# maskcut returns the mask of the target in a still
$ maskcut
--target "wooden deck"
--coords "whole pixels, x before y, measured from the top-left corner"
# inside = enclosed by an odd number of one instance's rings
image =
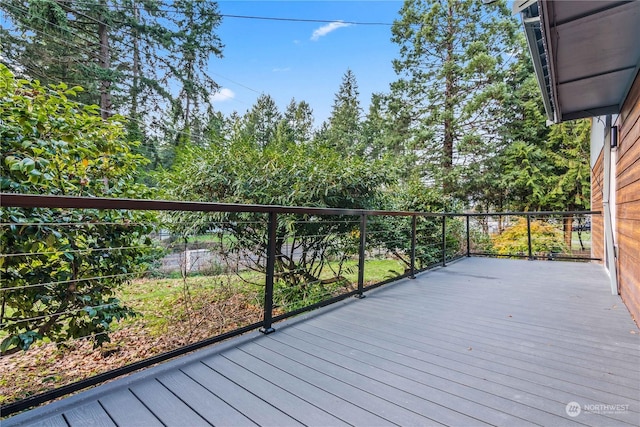
[[[267,336],[253,333],[2,421],[4,427],[20,425],[61,426],[113,425],[126,426],[270,425],[275,426],[304,425],[334,426],[341,425],[438,425],[481,426],[640,425],[640,333],[619,297],[610,295],[608,279],[600,266],[593,264],[472,258],[422,274],[415,280],[403,280],[371,292],[362,300],[352,299],[276,325],[277,332]]]

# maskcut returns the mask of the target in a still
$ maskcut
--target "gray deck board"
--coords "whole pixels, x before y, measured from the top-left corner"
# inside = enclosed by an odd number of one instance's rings
[[[446,332],[446,337],[453,343],[476,342],[500,351],[511,351],[515,353],[535,354],[540,357],[544,351],[544,359],[565,361],[570,358],[575,361],[570,365],[577,366],[582,362],[588,365],[602,364],[606,363],[612,369],[624,373],[631,371],[638,372],[638,367],[631,361],[624,359],[625,353],[608,352],[586,345],[574,344],[566,345],[558,338],[530,336],[520,331],[518,326],[509,330],[501,329],[492,325],[491,329],[465,324],[461,322],[453,321],[431,322],[418,330],[411,333],[414,341],[419,342],[423,339],[436,336],[439,341]],[[376,330],[391,330],[400,334],[408,340],[406,331],[407,325],[390,320],[381,325],[376,325]],[[343,321],[343,325],[348,328],[369,329],[369,323],[361,320],[357,325],[350,324],[346,318],[337,315],[330,320],[336,322]]]
[[[186,366],[183,370],[186,374],[217,395],[222,396],[227,403],[243,413],[248,418],[260,425],[276,425],[289,426],[302,425],[302,423],[261,399],[254,394],[202,363]]]
[[[587,334],[578,335],[574,334],[569,335],[564,332],[560,332],[546,328],[546,330],[515,322],[508,318],[495,320],[489,319],[475,318],[473,324],[464,324],[457,319],[448,319],[448,324],[452,326],[462,324],[467,332],[483,333],[490,329],[492,333],[501,334],[504,332],[509,333],[524,339],[529,339],[546,344],[553,344],[555,348],[559,348],[573,350],[575,356],[575,350],[591,354],[599,354],[609,358],[614,358],[623,357],[627,355],[633,356],[637,353],[637,349],[620,346],[613,346],[609,344],[598,341],[591,340]],[[631,367],[635,370],[640,370],[640,367]],[[441,321],[431,322],[431,324],[441,323]],[[517,328],[513,328],[513,323],[516,323]],[[614,359],[615,363],[621,360]]]
[[[153,413],[164,425],[171,426],[187,425],[192,426],[207,426],[211,425],[189,406],[170,391],[156,379],[152,379],[132,386],[130,391]]]
[[[137,426],[146,427],[162,426],[163,425],[157,417],[152,414],[150,410],[143,405],[129,390],[124,390],[118,393],[107,394],[99,399],[99,403],[110,416],[116,424],[121,426],[125,425],[133,427]]]
[[[417,413],[438,423],[449,425],[480,425],[489,424],[502,425],[507,421],[513,421],[513,417],[468,401],[455,399],[455,396],[446,393],[442,394],[432,388],[420,390],[419,384],[404,382],[398,376],[395,381],[390,381],[384,370],[368,365],[353,363],[346,358],[339,357],[333,358],[317,347],[307,346],[300,342],[293,344],[301,350],[290,349],[287,351],[295,357],[303,356],[304,351],[321,356],[318,364],[323,364],[327,361],[332,364],[330,373],[356,387],[369,390],[369,392],[380,398],[395,404],[399,407]],[[269,346],[268,342],[259,345]],[[473,414],[472,418],[465,414]]]
[[[116,425],[120,426],[187,425],[245,426],[346,425],[386,426],[390,425],[517,426],[535,425],[564,426],[640,426],[640,332],[618,296],[610,295],[608,280],[601,267],[593,264],[471,258],[369,292],[364,300],[351,299],[275,325],[277,331],[271,335],[249,334],[2,421],[2,426]],[[584,412],[573,418],[565,412],[568,402],[579,402]]]
[[[217,425],[241,425],[246,426],[255,424],[241,413],[214,394],[179,370],[166,373],[157,378],[160,382],[182,400],[188,403],[199,415],[208,420],[214,420]]]
[[[399,331],[399,327],[392,325],[379,326],[375,331],[363,325],[354,326],[338,322],[339,319],[332,319],[325,324],[325,331],[332,328],[340,328],[336,335],[346,334],[352,332],[357,337],[368,337],[363,331],[370,331],[390,343],[397,343],[410,346],[419,350],[428,351],[432,346],[453,351],[463,348],[469,351],[481,352],[491,358],[496,357],[505,358],[508,363],[521,363],[538,368],[544,367],[547,372],[559,371],[561,375],[582,376],[598,382],[609,383],[599,386],[611,389],[616,393],[625,393],[632,398],[636,396],[637,390],[638,376],[634,365],[625,370],[613,363],[609,364],[606,358],[596,357],[590,358],[578,348],[574,354],[563,351],[557,352],[554,344],[531,345],[529,341],[525,346],[519,338],[503,337],[497,339],[476,334],[472,337],[461,332],[451,330],[443,327],[437,332],[431,334],[427,331],[415,332],[409,337]],[[607,365],[606,373],[600,368]],[[446,336],[442,337],[444,331]]]
[[[350,349],[346,346],[341,349],[338,342],[328,343],[322,341],[322,347],[331,348],[331,353],[321,350],[313,344],[302,340],[288,339],[287,341],[297,348],[306,350],[326,357],[328,361],[335,363],[369,378],[374,378],[386,385],[416,396],[416,407],[419,408],[427,402],[446,408],[460,410],[464,413],[473,413],[477,420],[493,425],[531,425],[527,420],[530,416],[521,417],[512,415],[515,408],[519,403],[505,399],[499,396],[489,394],[479,389],[474,389],[467,386],[445,380],[435,375],[429,375],[429,379],[418,381],[418,373],[409,369],[399,375],[394,355],[390,353],[389,358],[376,357],[363,357],[364,361],[353,357],[359,351],[354,348]],[[313,342],[323,340],[318,336],[313,336]],[[536,411],[527,406],[523,406],[524,410]],[[380,354],[379,350],[368,348],[374,353]],[[559,417],[553,417],[557,422]],[[538,418],[543,414],[537,414]]]
[[[98,402],[92,402],[81,407],[74,408],[64,414],[66,420],[71,427],[87,427],[91,426],[102,427],[115,427],[116,425],[107,413]]]
[[[302,398],[333,414],[347,423],[354,425],[359,423],[366,425],[392,425],[388,421],[346,400],[294,375],[296,369],[291,369],[291,363],[279,363],[271,357],[274,353],[253,344],[249,344],[241,349],[231,350],[224,355],[236,363],[246,366],[254,372],[259,372],[264,378],[290,390],[294,390]],[[259,357],[263,356],[264,360]]]
[[[224,357],[213,357],[202,362],[217,372],[232,380],[237,384],[246,389],[250,390],[255,395],[266,402],[286,413],[293,418],[308,426],[321,426],[332,425],[343,426],[348,424],[334,416],[325,410],[313,405],[307,401],[302,399],[295,394],[289,392],[284,388],[278,386],[268,381],[251,371],[243,367]]]
[[[444,391],[504,411],[506,407],[513,414],[524,419],[533,419],[543,421],[545,425],[558,425],[560,420],[558,415],[568,402],[575,398],[575,394],[570,395],[569,400],[557,400],[558,391],[552,388],[540,393],[539,386],[532,384],[523,387],[520,379],[511,377],[506,380],[495,382],[494,375],[486,370],[479,371],[476,376],[466,373],[467,364],[451,363],[448,357],[435,358],[431,363],[426,363],[424,359],[412,357],[401,349],[389,350],[348,339],[340,340],[333,333],[330,339],[347,344],[341,349],[332,347],[336,353],[353,358],[368,366],[381,366],[400,376],[418,381],[423,384],[441,388]],[[312,335],[305,337],[300,328],[288,333],[312,342],[320,342],[324,339],[319,335]],[[624,421],[633,420],[634,414],[620,414],[612,418]],[[593,416],[608,425],[613,422],[609,417]],[[506,399],[495,399],[496,395]]]
[[[565,324],[563,328],[559,328],[559,323],[542,326],[537,326],[523,320],[521,311],[514,313],[509,310],[501,309],[501,313],[496,313],[491,316],[487,315],[488,307],[472,309],[466,306],[467,313],[473,314],[474,323],[467,323],[467,316],[460,316],[455,313],[447,313],[447,308],[443,309],[439,307],[437,302],[430,298],[429,307],[420,307],[406,306],[403,311],[407,312],[414,318],[421,317],[425,319],[425,327],[438,324],[453,325],[463,323],[467,333],[474,330],[486,333],[527,333],[540,339],[546,340],[560,337],[564,341],[587,347],[603,348],[606,344],[599,340],[593,340],[593,335],[584,332],[584,323],[577,325],[569,325]],[[620,345],[613,348],[610,344],[606,346],[612,353],[630,353],[635,354],[637,347]],[[614,330],[609,332],[612,336],[619,331]],[[575,332],[569,328],[573,326],[578,328]],[[629,334],[631,330],[623,331],[623,335]],[[585,323],[585,317],[580,317],[581,321]],[[563,344],[559,340],[556,344]],[[571,333],[567,334],[569,329]],[[490,325],[489,329],[486,325]]]
[[[437,419],[436,408],[429,408],[420,400],[409,394],[387,386],[383,383],[365,377],[360,374],[330,363],[312,355],[293,348],[281,346],[276,339],[262,341],[260,345],[271,350],[271,357],[277,365],[304,380],[309,381],[370,412],[375,413],[389,422],[398,425],[432,425],[440,423],[435,419],[427,417],[427,413]],[[280,351],[287,353],[286,358]]]
[[[62,415],[54,416],[35,421],[35,422],[30,424],[30,426],[35,427],[67,427],[69,426]],[[1,421],[0,424],[1,426]]]
[[[462,340],[450,342],[423,339],[419,342],[410,342],[389,332],[378,329],[376,333],[386,341],[385,345],[396,353],[403,351],[407,355],[412,356],[414,352],[419,352],[415,357],[427,361],[437,360],[433,363],[438,363],[438,358],[444,358],[443,362],[451,366],[449,361],[456,361],[462,366],[473,365],[475,360],[494,362],[503,362],[504,367],[513,367],[529,372],[539,373],[549,376],[550,370],[540,368],[545,365],[543,358],[536,360],[536,356],[532,356],[530,360],[525,360],[524,365],[520,365],[515,357],[526,358],[529,353],[521,354],[515,353],[515,356],[502,359],[500,353],[477,344]],[[637,395],[638,376],[629,373],[625,376],[610,374],[609,368],[603,370],[601,365],[592,365],[593,371],[573,369],[570,358],[565,363],[558,362],[557,369],[563,372],[572,371],[574,376],[584,375],[601,389],[603,384],[616,386],[613,392],[617,397],[623,391],[630,393],[632,398]],[[354,329],[343,325],[340,334],[346,334]],[[359,335],[353,338],[346,339],[363,339],[365,335]],[[395,343],[404,346],[400,349],[391,345]],[[331,337],[336,340],[337,333]]]

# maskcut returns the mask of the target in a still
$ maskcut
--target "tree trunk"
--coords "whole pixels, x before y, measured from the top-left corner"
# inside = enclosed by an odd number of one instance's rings
[[[447,70],[445,77],[445,81],[444,120],[443,125],[444,129],[443,142],[443,155],[442,164],[444,176],[443,185],[444,195],[451,194],[453,187],[451,180],[450,174],[453,164],[453,156],[454,134],[453,126],[454,108],[454,77],[450,67],[446,66],[454,60],[454,48],[453,43],[455,30],[453,19],[453,1],[448,2],[446,56],[445,65]]]
[[[106,23],[104,22],[105,16],[102,16],[98,25],[98,32],[100,43],[99,65],[102,70],[106,71],[110,69],[110,53],[108,27]],[[103,77],[100,87],[100,97],[101,117],[104,119],[108,119],[111,115],[112,106],[110,90],[111,82],[108,77]],[[106,3],[102,0],[101,5],[106,11]]]
[[[571,251],[572,245],[572,231],[573,219],[573,215],[569,215],[564,217],[563,218],[564,238],[565,244],[567,247],[569,251]]]
[[[137,28],[132,28],[133,54],[132,82],[131,97],[131,111],[130,116],[132,120],[138,120],[138,101],[137,99],[139,91],[140,61],[139,40],[139,36]],[[139,15],[137,6],[134,1],[132,3],[133,11],[136,24],[138,23]]]
[[[195,48],[189,45],[188,50],[185,54],[185,59],[187,63],[187,71],[186,75],[190,85],[193,81],[195,64]],[[184,119],[184,124],[185,128],[190,128],[190,123],[191,107],[192,99],[195,95],[193,92],[193,87],[189,87],[189,88],[186,92]],[[193,15],[191,12],[189,15],[189,29],[193,28]]]

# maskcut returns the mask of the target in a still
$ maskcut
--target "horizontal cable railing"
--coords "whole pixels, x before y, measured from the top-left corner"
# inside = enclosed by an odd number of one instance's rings
[[[585,255],[591,244],[587,229],[595,212],[479,214],[435,213],[142,200],[1,194],[0,296],[2,303],[0,340],[3,344],[2,412],[4,416],[133,371],[255,329],[272,333],[274,322],[354,296],[363,298],[366,290],[470,255],[524,257],[534,259],[591,258]],[[526,245],[505,249],[500,237],[515,230],[514,239],[524,232]],[[560,230],[571,230],[571,246]]]

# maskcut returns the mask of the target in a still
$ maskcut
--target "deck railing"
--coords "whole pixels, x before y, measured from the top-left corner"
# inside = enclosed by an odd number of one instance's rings
[[[602,261],[591,254],[592,242],[591,226],[593,217],[602,215],[597,211],[574,211],[556,212],[543,212],[474,213],[465,214],[468,256],[483,256],[521,258],[545,260]]]
[[[0,265],[2,309],[0,340],[54,320],[65,323],[64,316],[80,314],[89,323],[103,306],[81,305],[62,307],[52,296],[72,294],[80,300],[105,285],[115,285],[115,296],[139,315],[110,323],[110,330],[75,336],[56,345],[46,338],[26,352],[2,356],[5,366],[23,366],[31,363],[30,374],[49,380],[25,386],[25,391],[6,390],[3,416],[255,329],[271,333],[274,322],[353,296],[363,298],[366,291],[399,278],[409,277],[434,266],[442,266],[458,258],[472,255],[523,257],[531,259],[590,259],[588,219],[598,212],[566,212],[478,214],[410,212],[117,199],[1,194],[2,217],[1,233],[21,237],[36,236],[44,243],[26,247],[11,243],[21,239],[4,239]],[[62,367],[71,359],[104,358],[104,368],[86,375]],[[33,301],[34,311],[12,311],[9,300],[22,292]],[[496,237],[512,231],[514,241],[522,240],[523,229],[525,244],[502,245]],[[3,370],[3,383],[23,381],[19,373]],[[134,240],[109,240],[109,234],[137,233]],[[134,261],[124,266],[108,264],[128,253]],[[95,351],[91,345],[108,336],[111,340]]]

